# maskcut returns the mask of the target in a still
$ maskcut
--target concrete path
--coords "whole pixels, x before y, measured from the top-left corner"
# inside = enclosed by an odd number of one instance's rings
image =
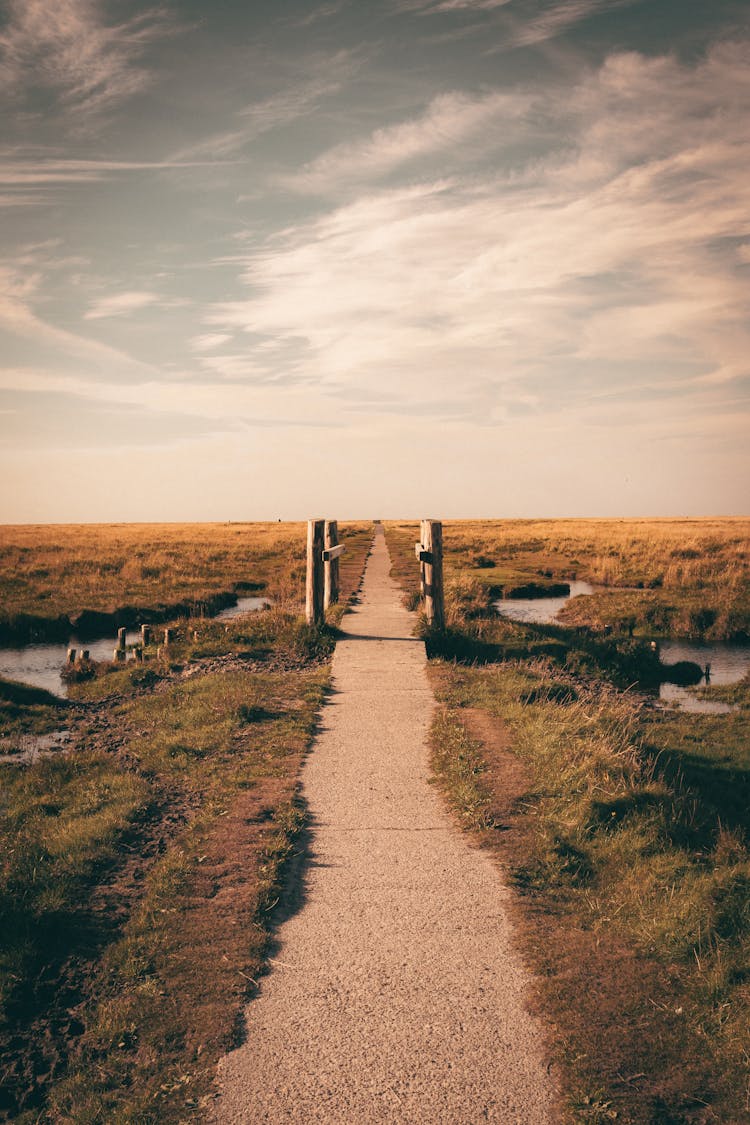
[[[420,1123],[472,1123],[488,1121],[534,1125],[554,1121],[552,1084],[542,1059],[542,1035],[524,1007],[528,979],[513,947],[504,908],[508,893],[490,859],[469,846],[450,822],[438,795],[429,787],[426,737],[435,703],[425,675],[425,645],[411,636],[414,618],[400,606],[401,593],[389,577],[390,560],[380,531],[366,570],[361,604],[346,617],[333,662],[334,691],[322,714],[322,729],[304,769],[303,790],[312,818],[311,852],[305,874],[302,907],[280,927],[278,953],[258,995],[246,1008],[247,1042],[219,1064],[221,1095],[214,1110],[216,1122]]]

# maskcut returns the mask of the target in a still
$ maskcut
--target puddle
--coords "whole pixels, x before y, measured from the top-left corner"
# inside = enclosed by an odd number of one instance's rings
[[[60,674],[65,665],[68,649],[88,650],[92,661],[110,661],[117,643],[117,635],[93,640],[79,641],[76,636],[71,636],[66,643],[53,643],[31,644],[15,648],[0,648],[0,677],[44,689],[59,697],[65,697],[68,692]],[[223,610],[212,619],[229,620],[267,607],[270,603],[269,598],[255,596],[239,598],[237,604]],[[126,640],[127,645],[139,643],[141,639],[140,629],[127,631]],[[159,636],[159,626],[152,626],[154,635]]]
[[[704,643],[675,640],[668,640],[661,643],[660,652],[662,663],[673,664],[683,661],[691,661],[703,669],[710,665],[709,685],[729,685],[739,682],[750,669],[750,645],[716,642]],[[696,696],[692,689],[663,682],[660,686],[659,699],[666,704],[678,704],[682,710],[693,713],[724,714],[734,710],[734,706],[721,702],[702,699]]]
[[[80,641],[73,635],[66,643],[42,644],[32,644],[16,648],[0,648],[0,677],[44,689],[60,697],[66,697],[66,686],[60,675],[65,665],[68,649],[88,650],[92,661],[111,660],[117,641],[117,637],[100,638],[96,640]],[[133,644],[141,640],[140,630],[126,633],[126,644]]]
[[[0,740],[0,764],[14,764],[31,763],[45,757],[51,757],[64,750],[70,738],[70,730],[62,729],[46,734],[41,735],[23,734],[12,740],[6,739]]]
[[[675,664],[681,661],[690,661],[705,669],[706,665],[710,665],[710,684],[728,685],[739,682],[750,669],[750,645],[735,645],[720,642],[704,643],[675,640],[660,641],[660,653],[662,664]],[[502,599],[494,602],[494,607],[501,616],[523,623],[540,624],[554,624],[562,608],[572,597],[591,594],[606,590],[583,581],[571,581],[568,596],[531,599]],[[693,713],[724,714],[734,710],[733,705],[698,698],[689,688],[662,682],[659,692],[659,700],[665,704],[677,704],[682,710]]]
[[[270,599],[266,597],[256,596],[249,596],[247,597],[239,598],[236,605],[228,607],[217,614],[214,620],[229,620],[254,612],[267,608],[271,605]]]
[[[593,594],[597,588],[585,581],[575,580],[570,582],[570,594],[561,596],[528,599],[512,598],[498,600],[493,603],[496,610],[502,616],[522,623],[543,624],[550,624],[556,621],[557,616],[563,607],[572,597]]]

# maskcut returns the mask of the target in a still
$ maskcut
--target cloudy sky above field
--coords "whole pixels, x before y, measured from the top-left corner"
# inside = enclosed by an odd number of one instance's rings
[[[348,0],[166,1],[158,6],[98,0],[9,0],[0,32],[0,429],[1,521],[388,516],[710,514],[747,512],[750,459],[750,7],[742,0]]]

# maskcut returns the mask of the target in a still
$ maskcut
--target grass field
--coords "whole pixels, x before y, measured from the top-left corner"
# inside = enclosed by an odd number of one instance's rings
[[[716,639],[750,639],[750,519],[678,520],[560,520],[452,521],[445,525],[445,571],[448,588],[481,607],[494,598],[516,596],[522,591],[542,593],[554,585],[578,578],[606,588],[606,593],[576,599],[567,606],[563,618],[569,625],[610,626],[617,631],[649,636],[702,637]],[[390,541],[411,546],[416,537],[416,524],[389,524]],[[405,571],[413,584],[413,567]]]
[[[30,688],[0,682],[0,738],[21,749],[34,735],[66,727],[69,750],[29,764],[3,764],[0,893],[0,1119],[24,1122],[177,1122],[203,1118],[210,1103],[216,1059],[236,1040],[238,1012],[262,973],[281,870],[296,856],[305,816],[296,783],[325,696],[336,622],[358,584],[373,531],[363,524],[343,526],[342,602],[319,631],[303,624],[304,532],[303,525],[218,525],[40,529],[3,529],[9,614],[43,620],[136,607],[156,614],[182,603],[170,648],[124,667],[100,665],[62,701]],[[651,635],[742,636],[748,625],[747,521],[664,521],[521,521],[445,524],[448,631],[438,638],[425,630],[439,705],[432,734],[433,770],[460,823],[497,856],[513,889],[519,941],[532,968],[565,1087],[569,1122],[693,1125],[750,1120],[750,852],[750,683],[696,690],[736,706],[732,714],[715,716],[657,710],[631,685],[653,669],[644,639]],[[520,625],[495,615],[491,600],[520,589],[540,591],[575,577],[608,584],[605,593],[569,603],[565,615],[578,629]],[[195,617],[208,598],[260,588],[274,598],[274,608],[228,623]],[[416,523],[386,526],[394,567],[410,604],[417,605]],[[132,557],[149,547],[131,576]]]
[[[714,716],[659,710],[627,685],[634,642],[625,628],[607,637],[569,635],[557,626],[528,628],[494,616],[484,593],[488,585],[525,586],[573,577],[603,578],[601,559],[617,559],[616,577],[631,584],[661,579],[652,592],[682,609],[693,595],[707,596],[731,581],[733,619],[743,621],[749,583],[739,521],[664,522],[634,525],[572,521],[527,525],[509,521],[500,524],[445,524],[447,635],[428,638],[433,683],[441,705],[432,731],[434,771],[461,824],[497,855],[512,886],[520,940],[539,981],[539,1001],[552,1027],[571,1122],[702,1123],[750,1121],[750,851],[750,682],[701,692],[736,704],[733,714]],[[415,524],[386,526],[396,574],[401,576],[408,602],[416,602]],[[712,544],[718,577],[714,582],[703,557],[691,558],[680,584],[672,568],[678,551],[698,551],[703,532]],[[667,622],[681,630],[677,613]]]
[[[174,641],[161,656],[149,649],[145,663],[97,667],[95,677],[71,685],[67,702],[10,683],[0,684],[0,737],[12,738],[64,727],[71,733],[67,749],[31,764],[0,764],[2,787],[0,894],[0,1119],[28,1122],[167,1122],[201,1118],[210,1095],[216,1061],[236,1040],[240,1010],[262,971],[280,870],[293,855],[305,812],[298,795],[298,775],[325,695],[337,621],[359,582],[372,534],[366,524],[342,527],[341,601],[322,630],[307,628],[302,619],[304,528],[242,525],[241,542],[227,539],[221,561],[203,575],[201,551],[218,551],[214,528],[151,528],[152,551],[175,561],[174,587],[168,562],[150,586],[131,587],[126,567],[110,571],[102,591],[79,583],[65,599],[66,547],[58,551],[60,599],[87,609],[132,604],[152,605],[253,580],[276,598],[273,608],[229,623],[183,619],[173,622]],[[115,553],[115,543],[141,541],[143,532],[87,528],[86,555],[76,530],[75,573],[92,573]],[[21,606],[40,614],[45,592],[28,580]],[[55,529],[45,529],[38,558],[53,555]],[[26,541],[28,569],[34,570],[31,532]]]
[[[260,590],[279,601],[298,604],[304,579],[306,533],[304,524],[153,524],[0,526],[0,638],[66,637],[71,625],[83,614],[91,617],[96,626],[96,615],[111,615],[120,624],[129,624],[149,610],[153,619],[164,620],[182,613],[200,615],[205,608],[231,604],[235,595]]]

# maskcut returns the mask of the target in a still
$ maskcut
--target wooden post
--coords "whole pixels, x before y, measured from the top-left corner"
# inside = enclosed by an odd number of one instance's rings
[[[145,646],[149,645],[151,641],[151,626],[148,624],[142,624],[141,629],[142,644]]]
[[[339,593],[339,557],[326,558],[324,562],[324,611],[328,609],[330,605],[338,603]],[[326,551],[338,546],[337,520],[326,520],[324,531],[324,547]]]
[[[67,653],[67,663],[71,664],[75,663],[76,657],[76,648],[68,648]]]
[[[433,520],[425,520],[423,524],[423,544],[427,557],[424,563],[425,610],[428,623],[432,628],[442,631],[445,625],[443,581],[443,565],[442,522]]]
[[[120,649],[126,649],[126,628],[121,626],[118,630],[118,640],[117,647]]]
[[[125,662],[127,654],[125,649],[119,647],[114,649],[113,654],[113,662]]]
[[[425,561],[420,559],[420,596],[423,601],[425,597]],[[426,544],[426,527],[427,521],[423,519],[420,522],[420,542],[424,547]]]
[[[164,647],[170,645],[173,639],[173,630],[170,628],[164,628],[164,642],[163,640]]]
[[[324,539],[324,519],[308,520],[307,539],[306,609],[306,619],[309,624],[318,625],[322,623],[324,614],[323,602],[324,598],[324,565],[323,561]]]
[[[90,657],[90,650],[80,650],[77,655],[76,660],[79,663],[84,662],[88,662]]]

